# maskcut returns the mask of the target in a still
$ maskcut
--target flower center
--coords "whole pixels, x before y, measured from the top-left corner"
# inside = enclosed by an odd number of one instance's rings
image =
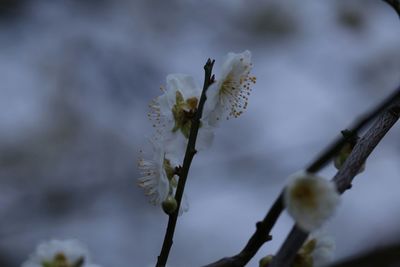
[[[303,181],[298,181],[298,184],[293,188],[291,193],[293,197],[293,199],[295,199],[299,202],[312,209],[317,207],[318,202],[317,204],[316,194],[313,189],[313,185],[311,183],[315,182],[314,181],[302,180]]]
[[[172,130],[174,132],[180,130],[185,137],[188,138],[190,132],[191,122],[197,109],[198,101],[198,97],[192,97],[185,100],[183,96],[180,91],[176,91],[176,102],[172,109],[172,113],[174,118],[175,124]]]
[[[74,262],[69,262],[66,256],[62,253],[57,253],[54,257],[52,261],[43,261],[42,264],[43,267],[82,267],[84,262],[84,258],[82,257],[77,260]]]

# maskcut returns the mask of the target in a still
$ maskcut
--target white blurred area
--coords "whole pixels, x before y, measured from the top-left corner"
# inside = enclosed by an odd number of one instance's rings
[[[140,149],[151,151],[146,140],[153,130],[146,116],[148,102],[158,94],[167,74],[181,72],[195,76],[202,83],[204,64],[209,56],[216,59],[215,70],[217,78],[222,60],[227,52],[252,51],[256,80],[247,112],[239,118],[222,123],[217,130],[213,148],[195,155],[186,189],[190,204],[190,211],[179,218],[169,263],[173,267],[199,266],[236,253],[242,248],[284,185],[288,175],[303,168],[358,116],[378,103],[400,85],[400,22],[395,12],[381,0],[304,0],[166,1],[20,0],[0,2],[0,266],[19,266],[41,241],[50,239],[76,238],[87,244],[95,262],[105,266],[145,266],[154,263],[161,247],[167,220],[161,209],[148,204],[142,190],[136,186],[138,153]],[[344,194],[340,208],[326,230],[336,238],[338,260],[383,244],[399,241],[400,199],[398,192],[400,185],[400,128],[398,124],[391,130],[368,160],[366,171],[355,178],[352,189]],[[291,220],[285,213],[273,230],[273,241],[264,246],[248,266],[257,266],[261,257],[276,252],[292,225]],[[331,178],[336,171],[329,165],[321,174]]]

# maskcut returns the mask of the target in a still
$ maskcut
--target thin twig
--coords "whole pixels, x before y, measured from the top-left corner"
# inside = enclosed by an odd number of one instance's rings
[[[192,160],[196,152],[196,142],[198,133],[200,126],[200,120],[202,116],[203,109],[206,99],[206,92],[209,87],[214,81],[214,76],[212,76],[212,72],[213,66],[215,61],[210,59],[209,58],[204,67],[205,73],[204,83],[203,88],[197,110],[192,122],[187,146],[182,167],[181,168],[179,174],[179,179],[175,195],[175,198],[177,202],[177,208],[174,213],[169,216],[168,224],[165,235],[161,251],[157,261],[156,267],[165,267],[168,259],[169,253],[173,243],[173,238],[180,207],[185,185]]]
[[[256,230],[242,251],[236,255],[223,258],[213,263],[203,266],[204,267],[241,267],[246,265],[268,239],[265,238],[270,236],[270,231],[278,219],[284,208],[283,199],[283,190],[279,195],[263,220],[263,221],[256,223]],[[395,101],[400,98],[400,87],[394,92],[379,105],[358,119],[350,129],[350,131],[354,136],[378,115]],[[306,169],[309,172],[316,172],[323,168],[340,150],[351,136],[345,137],[341,134],[330,146],[321,153],[319,157],[312,162]],[[258,227],[260,225],[263,227]]]
[[[251,237],[246,245],[240,253],[234,256],[230,257],[226,257],[218,261],[205,266],[203,267],[241,267],[246,265],[257,252],[262,245],[267,241],[271,240],[271,236],[269,234],[272,228],[283,210],[283,203],[282,198],[278,197],[272,206],[270,210],[263,220],[256,224],[256,231]]]
[[[333,178],[332,180],[336,185],[338,190],[341,194],[351,187],[351,183],[368,157],[385,135],[398,120],[400,115],[400,99],[397,98],[395,103],[384,111],[376,121],[358,142],[341,168]],[[274,258],[271,267],[288,267],[291,263],[296,255],[296,254],[308,237],[309,234],[294,226],[280,249]]]

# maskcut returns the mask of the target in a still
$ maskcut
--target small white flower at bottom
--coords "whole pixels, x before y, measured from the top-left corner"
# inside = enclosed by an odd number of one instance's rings
[[[52,240],[47,242],[42,243],[37,247],[35,252],[23,263],[21,267],[62,267],[72,267],[76,266],[83,267],[101,267],[97,265],[92,263],[91,262],[88,250],[82,243],[76,240]],[[76,264],[81,261],[81,266]]]
[[[140,158],[138,164],[138,168],[140,169],[142,177],[138,178],[138,185],[144,189],[145,193],[150,199],[150,203],[156,206],[163,206],[163,202],[169,198],[169,201],[174,196],[178,184],[179,176],[175,174],[175,169],[183,159],[181,152],[185,141],[183,136],[171,141],[165,141],[162,136],[158,136],[149,140],[153,147],[153,159],[147,160]],[[184,212],[188,211],[189,205],[184,193],[179,212],[180,216]]]
[[[302,172],[292,175],[291,180],[284,190],[284,203],[289,214],[295,221],[298,226],[305,231],[310,232],[321,227],[326,220],[333,214],[339,202],[340,198],[336,188],[335,184],[316,175]]]
[[[311,255],[313,260],[313,267],[322,267],[327,265],[332,262],[334,256],[334,252],[336,248],[335,241],[332,236],[331,236],[321,233],[317,234],[312,234],[310,238],[316,242],[315,247]]]

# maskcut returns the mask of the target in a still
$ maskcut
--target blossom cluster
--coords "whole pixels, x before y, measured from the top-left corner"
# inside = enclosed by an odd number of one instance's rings
[[[151,101],[148,116],[154,127],[156,132],[150,140],[153,148],[153,154],[152,159],[146,160],[141,157],[138,164],[142,175],[139,179],[139,184],[149,197],[152,204],[162,206],[165,212],[169,214],[175,211],[177,204],[174,197],[179,179],[179,167],[182,162],[188,141],[192,123],[197,111],[202,91],[196,81],[192,76],[184,74],[169,74],[166,79],[166,88],[161,88],[162,94]],[[241,53],[228,53],[221,70],[221,77],[213,82],[207,90],[206,95],[207,99],[204,106],[197,138],[196,150],[201,151],[211,146],[214,136],[214,130],[220,123],[221,119],[235,118],[241,115],[246,109],[248,105],[248,97],[251,91],[250,85],[256,82],[256,77],[249,75],[252,68],[251,54],[248,50]],[[187,210],[187,202],[184,197],[182,211]]]
[[[329,235],[321,231],[316,231],[318,232],[313,232],[297,253],[290,267],[320,267],[327,266],[333,260],[334,252],[336,247],[334,239]],[[259,260],[259,267],[268,267],[272,261],[274,257],[273,255],[269,255]]]

